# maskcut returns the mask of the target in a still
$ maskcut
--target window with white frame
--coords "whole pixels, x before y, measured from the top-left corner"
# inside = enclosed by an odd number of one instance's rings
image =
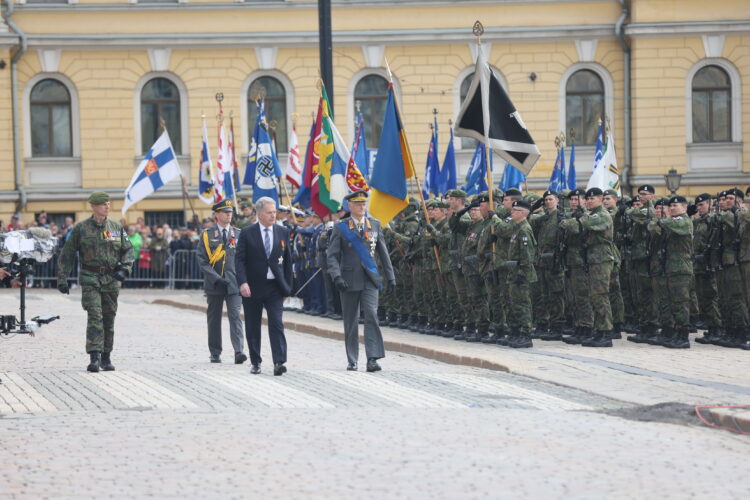
[[[731,107],[732,89],[730,77],[724,69],[716,65],[707,65],[697,71],[692,80],[692,138],[694,143],[728,142],[732,140],[732,111]]]
[[[567,81],[565,95],[565,134],[574,136],[576,145],[591,146],[596,143],[599,120],[605,121],[605,92],[604,83],[601,77],[593,71],[588,69],[581,69],[572,74]]]
[[[269,131],[274,138],[277,153],[286,153],[288,149],[287,98],[287,94],[284,86],[280,80],[272,76],[260,76],[251,82],[247,95],[247,101],[248,133],[251,141],[254,132],[257,119],[257,107],[256,100],[259,96],[263,96],[264,108]]]
[[[141,91],[140,109],[141,115],[141,148],[144,153],[148,151],[161,134],[161,120],[164,120],[172,144],[177,154],[182,154],[182,134],[180,93],[176,85],[167,78],[156,77],[146,82]]]
[[[361,78],[356,84],[354,90],[354,102],[359,104],[364,126],[366,143],[371,147],[378,147],[380,140],[388,95],[388,81],[382,76],[375,74],[368,74]]]
[[[64,84],[53,78],[45,78],[34,85],[29,96],[31,133],[31,152],[33,157],[73,157],[71,98],[70,92]]]

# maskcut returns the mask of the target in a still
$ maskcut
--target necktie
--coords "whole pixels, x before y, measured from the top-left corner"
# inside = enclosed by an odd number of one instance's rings
[[[223,245],[226,246],[227,242],[227,231],[225,227],[223,230],[222,228],[222,237]]]
[[[358,223],[358,229],[360,236],[363,236],[364,232],[364,227],[362,222]]]
[[[265,250],[267,257],[269,257],[272,249],[271,241],[270,236],[270,228],[265,228],[265,237],[264,242]]]

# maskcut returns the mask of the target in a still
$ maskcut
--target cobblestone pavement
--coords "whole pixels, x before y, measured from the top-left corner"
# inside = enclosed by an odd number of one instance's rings
[[[749,439],[691,424],[640,422],[614,416],[620,407],[638,408],[600,393],[513,374],[448,364],[390,351],[380,373],[346,372],[343,343],[288,330],[289,374],[273,378],[269,358],[260,376],[249,375],[249,365],[235,366],[228,352],[222,365],[208,364],[204,314],[149,304],[155,295],[174,296],[179,294],[126,291],[121,298],[113,358],[118,371],[95,374],[85,372],[84,334],[85,316],[77,296],[30,290],[28,305],[31,314],[60,314],[62,319],[43,328],[35,338],[20,336],[0,340],[0,498],[77,498],[88,496],[111,498],[516,498],[520,497],[575,498],[681,498],[690,497],[745,498],[750,484],[747,473]],[[15,307],[15,297],[0,291],[2,314]],[[551,372],[557,370],[556,357],[536,355],[540,363],[549,359]],[[263,351],[270,359],[270,350],[265,338]],[[191,294],[189,300],[201,302],[200,295]]]

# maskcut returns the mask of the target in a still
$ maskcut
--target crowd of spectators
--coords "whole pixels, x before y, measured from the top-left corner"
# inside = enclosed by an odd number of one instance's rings
[[[133,223],[129,223],[124,219],[120,220],[133,247],[134,264],[131,273],[131,278],[125,282],[125,287],[136,288],[166,288],[173,279],[174,287],[180,289],[202,287],[202,275],[194,252],[202,229],[212,223],[211,219],[200,220],[195,216],[186,227],[173,228],[168,224],[146,224],[145,219],[140,217]],[[43,211],[35,215],[32,221],[25,222],[15,214],[7,224],[0,220],[0,232],[28,229],[32,227],[42,227],[50,230],[52,237],[57,239],[58,252],[62,247],[76,223],[73,217],[65,217],[62,225],[50,220],[47,213]],[[34,276],[30,278],[28,286],[36,288],[56,288],[57,261],[56,257],[47,262],[36,264]],[[73,277],[78,274],[74,271]]]

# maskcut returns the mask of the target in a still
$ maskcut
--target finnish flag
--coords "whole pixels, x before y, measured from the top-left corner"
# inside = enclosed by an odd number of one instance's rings
[[[124,215],[129,207],[151,194],[173,179],[181,175],[181,170],[166,129],[146,154],[144,158],[137,168],[135,173],[125,193],[122,215]]]

